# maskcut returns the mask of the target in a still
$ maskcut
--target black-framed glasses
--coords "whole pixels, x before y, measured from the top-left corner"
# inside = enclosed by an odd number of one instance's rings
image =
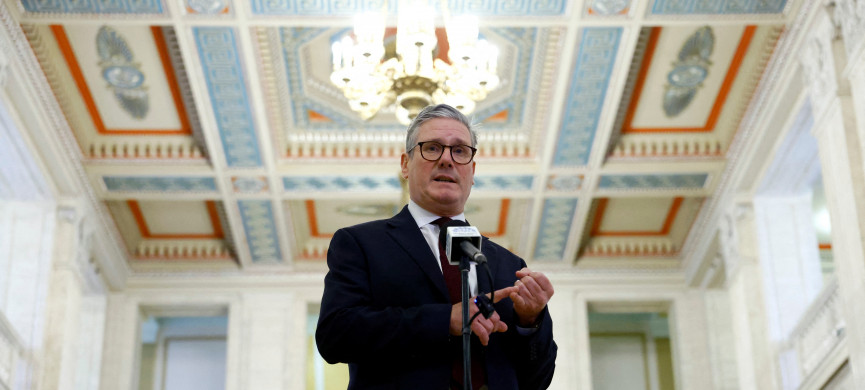
[[[450,148],[451,159],[456,163],[462,165],[470,163],[477,150],[476,148],[466,145],[459,144],[457,145],[444,145],[436,141],[427,141],[423,142],[418,142],[416,146],[419,148],[422,158],[429,161],[436,161],[440,159],[443,154],[445,148]]]

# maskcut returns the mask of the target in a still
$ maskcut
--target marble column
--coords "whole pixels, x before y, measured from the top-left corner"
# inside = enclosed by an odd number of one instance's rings
[[[123,293],[108,293],[106,304],[106,315],[99,390],[137,389],[138,377],[137,368],[140,363],[140,329],[141,313],[137,302]]]
[[[762,271],[758,262],[759,247],[756,238],[755,214],[751,204],[737,204],[732,206],[725,212],[720,225],[720,253],[725,273],[723,292],[720,297],[713,297],[730,310],[719,315],[729,314],[728,329],[715,329],[720,332],[730,332],[724,340],[732,340],[726,347],[732,350],[727,357],[735,362],[735,376],[731,372],[728,381],[723,384],[735,389],[748,390],[771,390],[780,388],[778,372],[775,361],[774,344],[770,342]]]
[[[865,312],[862,305],[865,300],[865,179],[863,162],[865,129],[863,129],[861,83],[863,69],[862,50],[862,34],[853,33],[861,30],[862,20],[865,15],[865,6],[862,1],[836,1],[836,10],[826,9],[816,17],[810,29],[813,33],[806,42],[800,58],[815,118],[812,132],[818,143],[829,212],[833,227],[832,240],[840,298],[846,324],[845,330],[851,371],[855,387],[862,388],[865,384]],[[842,27],[843,36],[839,39],[832,13]]]
[[[92,272],[91,268],[86,221],[78,207],[64,205],[58,210],[53,250],[53,261],[46,303],[45,341],[42,356],[40,385],[47,389],[91,389],[95,390],[98,379],[98,362],[101,356],[102,328],[104,313],[102,285],[87,283],[92,280],[84,276]]]
[[[675,299],[670,315],[670,330],[674,351],[674,369],[676,373],[677,389],[715,389],[713,379],[708,338],[708,328],[705,295],[703,291],[696,289],[688,289]]]
[[[554,334],[558,349],[556,363],[556,370],[550,389],[589,389],[591,385],[589,362],[590,356],[588,323],[586,315],[586,300],[574,287],[563,280],[558,280],[548,273],[555,287],[555,293],[548,304],[554,326]]]
[[[293,293],[244,293],[243,298],[242,317],[243,321],[241,363],[239,377],[242,389],[286,389],[303,387],[306,373],[304,369],[306,365],[305,322],[297,324],[296,318],[305,318],[306,307],[301,303],[295,305]],[[290,358],[296,359],[289,365]],[[293,342],[303,342],[299,346]],[[293,351],[290,355],[287,351]]]

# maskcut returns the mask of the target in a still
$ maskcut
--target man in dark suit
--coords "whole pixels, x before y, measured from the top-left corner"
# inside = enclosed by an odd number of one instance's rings
[[[408,180],[410,201],[396,216],[338,230],[334,235],[327,254],[328,268],[316,336],[319,352],[327,362],[348,362],[350,377],[349,389],[462,389],[462,311],[458,270],[454,270],[440,254],[438,241],[440,217],[465,221],[463,211],[473,183],[477,137],[466,117],[449,105],[428,106],[418,114],[408,129],[406,150],[401,159],[402,174]],[[554,291],[549,279],[542,273],[529,270],[522,259],[484,237],[481,248],[488,260],[493,282],[473,263],[468,277],[472,296],[497,288],[494,295],[496,311],[488,319],[481,315],[472,320],[472,389],[546,389],[552,379],[557,351],[547,304]],[[470,315],[479,311],[475,303],[470,303]],[[455,271],[457,283],[452,283]]]

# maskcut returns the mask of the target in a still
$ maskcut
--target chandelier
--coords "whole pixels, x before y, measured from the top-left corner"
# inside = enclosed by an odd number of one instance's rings
[[[441,48],[436,36],[433,7],[423,1],[400,2],[396,34],[396,57],[385,59],[384,39],[386,23],[386,12],[360,14],[355,18],[353,39],[349,34],[332,45],[333,63],[331,82],[341,90],[349,102],[349,106],[365,120],[372,119],[381,109],[392,108],[399,122],[408,125],[423,107],[432,104],[447,103],[467,115],[473,111],[477,102],[482,100],[500,83],[496,73],[498,49],[483,39],[478,39],[478,19],[467,14],[451,18],[444,3],[442,7],[448,45],[447,56],[449,63],[433,55],[437,47]]]

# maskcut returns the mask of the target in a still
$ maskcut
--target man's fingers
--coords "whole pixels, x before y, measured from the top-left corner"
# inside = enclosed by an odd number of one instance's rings
[[[472,330],[479,339],[483,345],[487,345],[489,340],[489,332],[481,325],[479,321],[475,321],[471,326]]]
[[[545,303],[551,298],[554,292],[552,284],[544,273],[531,271],[527,268],[524,268],[519,271],[517,271],[518,281],[515,285],[524,286],[526,290],[522,290],[521,294],[529,293],[529,295],[541,300]]]
[[[512,293],[518,291],[518,287],[516,286],[511,286],[509,287],[503,288],[495,291],[493,303],[497,303],[506,297],[507,297]],[[486,295],[489,297],[489,294]]]
[[[531,276],[525,276],[521,281],[530,295],[534,299],[541,299],[544,295],[544,289],[540,285],[536,279]]]
[[[488,345],[489,340],[491,335],[496,332],[504,332],[508,329],[507,324],[501,321],[500,317],[497,313],[493,313],[489,319],[484,318],[482,315],[475,318],[471,325],[472,332],[476,334],[483,345]]]
[[[525,305],[526,304],[525,300],[520,294],[518,288],[516,291],[512,292],[509,296],[514,303],[515,306]]]
[[[520,296],[525,301],[531,301],[535,300],[537,290],[536,288],[532,288],[532,284],[536,284],[532,281],[526,279],[530,278],[528,277],[518,280],[515,284],[519,288],[518,292]]]

